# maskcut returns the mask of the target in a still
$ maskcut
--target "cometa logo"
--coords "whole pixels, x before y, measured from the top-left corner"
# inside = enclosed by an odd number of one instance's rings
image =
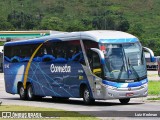
[[[66,73],[71,72],[71,66],[67,66],[67,64],[64,65],[66,66],[56,66],[53,64],[51,64],[50,69],[52,73],[58,72],[62,73]]]

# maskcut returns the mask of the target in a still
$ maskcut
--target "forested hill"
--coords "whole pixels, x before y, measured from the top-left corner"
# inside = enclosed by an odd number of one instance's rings
[[[160,55],[160,0],[0,0],[0,30],[42,30],[48,29],[52,30],[69,31],[76,31],[98,29],[111,29],[125,31],[135,35],[140,39],[143,45],[152,48],[156,54],[156,55]]]

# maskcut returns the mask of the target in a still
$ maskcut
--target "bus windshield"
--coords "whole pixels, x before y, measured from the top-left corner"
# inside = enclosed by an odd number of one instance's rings
[[[103,48],[103,51],[105,56],[105,60],[104,73],[105,77],[108,80],[119,82],[131,82],[138,81],[142,79],[147,76],[145,61],[144,56],[141,45],[138,43],[134,43],[116,44],[106,44],[106,43],[101,45],[101,48]]]

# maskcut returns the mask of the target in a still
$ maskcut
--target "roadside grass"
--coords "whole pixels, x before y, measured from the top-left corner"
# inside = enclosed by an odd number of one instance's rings
[[[160,95],[160,81],[149,81],[148,88],[148,93],[149,95],[153,95],[157,96]]]
[[[154,98],[149,98],[146,100],[160,100],[160,97],[156,97]]]
[[[148,88],[148,94],[151,96],[155,96],[147,99],[148,100],[160,100],[160,81],[149,81]]]
[[[77,112],[70,111],[66,111],[50,108],[34,107],[29,106],[25,106],[9,105],[4,105],[0,106],[0,111],[5,112],[9,111],[10,113],[11,111],[13,115],[13,111],[15,114],[16,112],[22,114],[20,115],[24,115],[21,113],[25,113],[25,116],[27,113],[27,115],[31,113],[41,113],[41,114],[43,118],[38,118],[42,120],[49,120],[53,119],[62,120],[76,120],[74,119],[79,120],[98,120],[98,118],[90,116],[91,115],[83,115]],[[25,118],[25,120],[29,120],[29,118]],[[17,120],[24,120],[24,118],[20,119]],[[51,118],[44,118],[46,117],[53,117]],[[11,119],[6,119],[5,117],[5,120],[9,120]],[[37,118],[33,118],[37,120],[38,120]],[[2,118],[0,118],[0,119],[4,119]],[[15,119],[17,119],[16,117]]]

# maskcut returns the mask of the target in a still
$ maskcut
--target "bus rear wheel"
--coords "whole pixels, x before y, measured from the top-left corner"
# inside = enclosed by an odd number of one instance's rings
[[[120,99],[118,100],[122,103],[120,104],[127,104],[130,100],[130,98],[125,98],[127,99]]]
[[[27,87],[27,96],[28,100],[34,100],[35,98],[35,96],[33,92],[33,88],[31,84],[30,83]]]
[[[91,94],[87,87],[85,87],[83,93],[83,100],[85,104],[90,105],[88,104],[92,104],[96,101],[92,98],[91,99]]]
[[[19,91],[20,99],[22,100],[26,100],[27,96],[26,88],[25,90],[23,86],[24,85],[20,85],[19,87]]]

